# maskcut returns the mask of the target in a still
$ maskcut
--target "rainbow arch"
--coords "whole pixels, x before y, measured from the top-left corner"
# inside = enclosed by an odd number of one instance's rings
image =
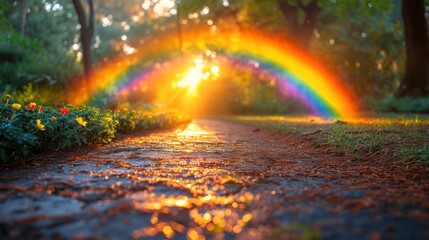
[[[310,111],[318,115],[330,117],[341,117],[348,118],[357,116],[357,107],[351,93],[345,84],[328,71],[314,59],[310,57],[298,48],[274,37],[256,31],[236,32],[216,32],[204,30],[186,30],[183,34],[183,42],[199,49],[210,49],[237,64],[251,60],[259,63],[259,68],[254,70],[266,71],[275,78],[281,91],[294,96],[304,103]],[[174,33],[169,33],[147,42],[134,54],[116,59],[100,67],[94,74],[94,80],[89,91],[89,97],[104,91],[114,91],[133,87],[138,83],[154,81],[158,79],[166,79],[177,73],[190,68],[192,64],[190,58],[177,55],[178,43]],[[161,71],[158,64],[143,66],[147,59],[157,59],[166,63]],[[140,72],[131,77],[127,76],[128,70],[137,65],[143,65]],[[86,99],[80,98],[73,102],[77,104],[85,103]]]

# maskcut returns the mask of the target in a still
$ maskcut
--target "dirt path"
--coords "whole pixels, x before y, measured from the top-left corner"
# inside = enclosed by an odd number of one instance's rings
[[[377,168],[370,163],[350,164],[344,157],[336,156],[326,148],[315,148],[308,136],[286,135],[215,120],[197,120],[184,128],[120,140],[111,144],[90,149],[49,154],[25,167],[3,168],[0,172],[0,239],[35,239],[39,238],[76,239],[145,239],[149,237],[156,239],[174,238],[179,239],[235,239],[285,239],[298,237],[334,239],[429,239],[428,175],[421,176],[400,165],[384,166]]]

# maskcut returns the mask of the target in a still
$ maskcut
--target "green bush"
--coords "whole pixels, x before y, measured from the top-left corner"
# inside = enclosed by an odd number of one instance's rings
[[[115,125],[112,120],[110,111],[102,112],[97,108],[82,105],[76,109],[71,106],[57,109],[48,108],[37,114],[42,123],[45,127],[45,131],[38,131],[37,134],[44,150],[57,150],[81,145],[91,143],[110,143],[115,136]],[[36,122],[37,118],[32,121]]]
[[[75,109],[70,107],[71,111],[75,114],[76,118],[80,117],[88,123],[82,130],[84,136],[92,143],[107,143],[112,141],[115,136],[117,122],[113,120],[113,115],[111,110],[101,111],[97,108],[83,105]]]
[[[120,133],[125,133],[125,134],[133,132],[135,130],[137,122],[138,122],[138,117],[136,111],[128,111],[128,109],[123,109],[125,110],[121,111],[118,108],[116,111],[115,118],[118,122],[117,131]]]
[[[404,98],[398,98],[400,99],[392,98],[387,98],[375,103],[375,109],[380,111],[389,112],[413,113],[429,113],[429,97],[415,98],[411,98],[408,97]]]
[[[117,132],[126,134],[133,132],[141,132],[174,126],[175,125],[188,122],[191,119],[175,111],[165,111],[158,109],[149,109],[142,107],[133,110],[129,110],[126,108],[122,110],[116,109],[116,113],[114,115],[114,119],[118,121]]]
[[[31,149],[39,145],[38,138],[34,135],[30,133],[24,131],[24,129],[10,122],[3,120],[5,119],[0,119],[0,160],[5,160],[10,157],[19,155],[23,156],[27,156],[31,153]]]
[[[126,108],[121,111],[118,109],[101,111],[99,108],[83,105],[78,107],[74,107],[69,105],[61,108],[45,107],[34,102],[23,105],[17,103],[11,104],[11,95],[3,93],[3,102],[0,107],[0,161],[8,160],[18,156],[28,156],[32,154],[49,151],[59,150],[89,144],[110,143],[115,137],[116,132],[124,133],[141,132],[166,127],[183,123],[190,119],[175,112],[167,112],[159,110],[149,110],[145,108],[141,108],[129,111]]]

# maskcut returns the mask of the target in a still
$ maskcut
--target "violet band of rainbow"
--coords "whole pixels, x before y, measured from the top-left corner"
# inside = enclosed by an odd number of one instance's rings
[[[237,64],[243,64],[247,61],[254,61],[259,63],[258,69],[253,69],[248,71],[266,71],[275,79],[280,92],[295,97],[303,103],[311,113],[326,117],[337,117],[348,118],[357,116],[357,107],[351,93],[345,83],[341,81],[313,58],[309,57],[305,52],[289,43],[280,40],[274,36],[267,35],[256,31],[236,32],[223,32],[219,33],[203,30],[186,30],[182,33],[184,45],[192,45],[195,49],[203,51],[209,49]],[[177,50],[178,43],[174,33],[168,33],[162,36],[154,38],[154,41],[148,41],[132,55],[119,57],[104,64],[94,72],[90,92],[90,97],[104,92],[110,93],[130,89],[143,82],[161,81],[169,78],[192,67],[192,57],[180,55]],[[147,65],[154,59],[158,59],[159,64]],[[78,104],[86,103],[84,99],[74,101]]]

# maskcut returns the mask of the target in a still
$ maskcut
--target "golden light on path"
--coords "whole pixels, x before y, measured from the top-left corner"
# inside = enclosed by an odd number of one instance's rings
[[[200,137],[204,135],[213,137],[216,135],[212,132],[201,128],[201,126],[193,122],[192,122],[183,130],[177,130],[176,132],[177,136],[188,137]]]
[[[192,122],[184,129],[178,129],[175,133],[181,143],[186,142],[190,140],[191,139],[199,139],[200,142],[205,142],[210,141],[221,142],[216,133],[207,129],[202,128],[198,123]],[[192,144],[190,145],[184,145],[182,151],[190,153],[191,152],[198,151],[198,146]]]
[[[196,239],[205,239],[207,235],[211,239],[223,239],[227,235],[246,233],[260,217],[258,209],[249,208],[262,198],[263,194],[250,192],[247,187],[251,183],[251,179],[236,173],[228,167],[224,167],[224,158],[218,153],[225,150],[225,146],[229,143],[226,136],[212,125],[210,121],[204,120],[196,120],[185,127],[168,133],[168,139],[165,134],[153,135],[151,139],[159,137],[155,142],[157,146],[161,143],[159,147],[174,148],[174,153],[166,149],[166,155],[158,155],[153,161],[152,167],[142,166],[133,181],[144,183],[147,189],[128,195],[132,208],[139,212],[148,216],[149,221],[133,232],[133,239],[142,239],[154,237],[169,239],[179,238]]]

